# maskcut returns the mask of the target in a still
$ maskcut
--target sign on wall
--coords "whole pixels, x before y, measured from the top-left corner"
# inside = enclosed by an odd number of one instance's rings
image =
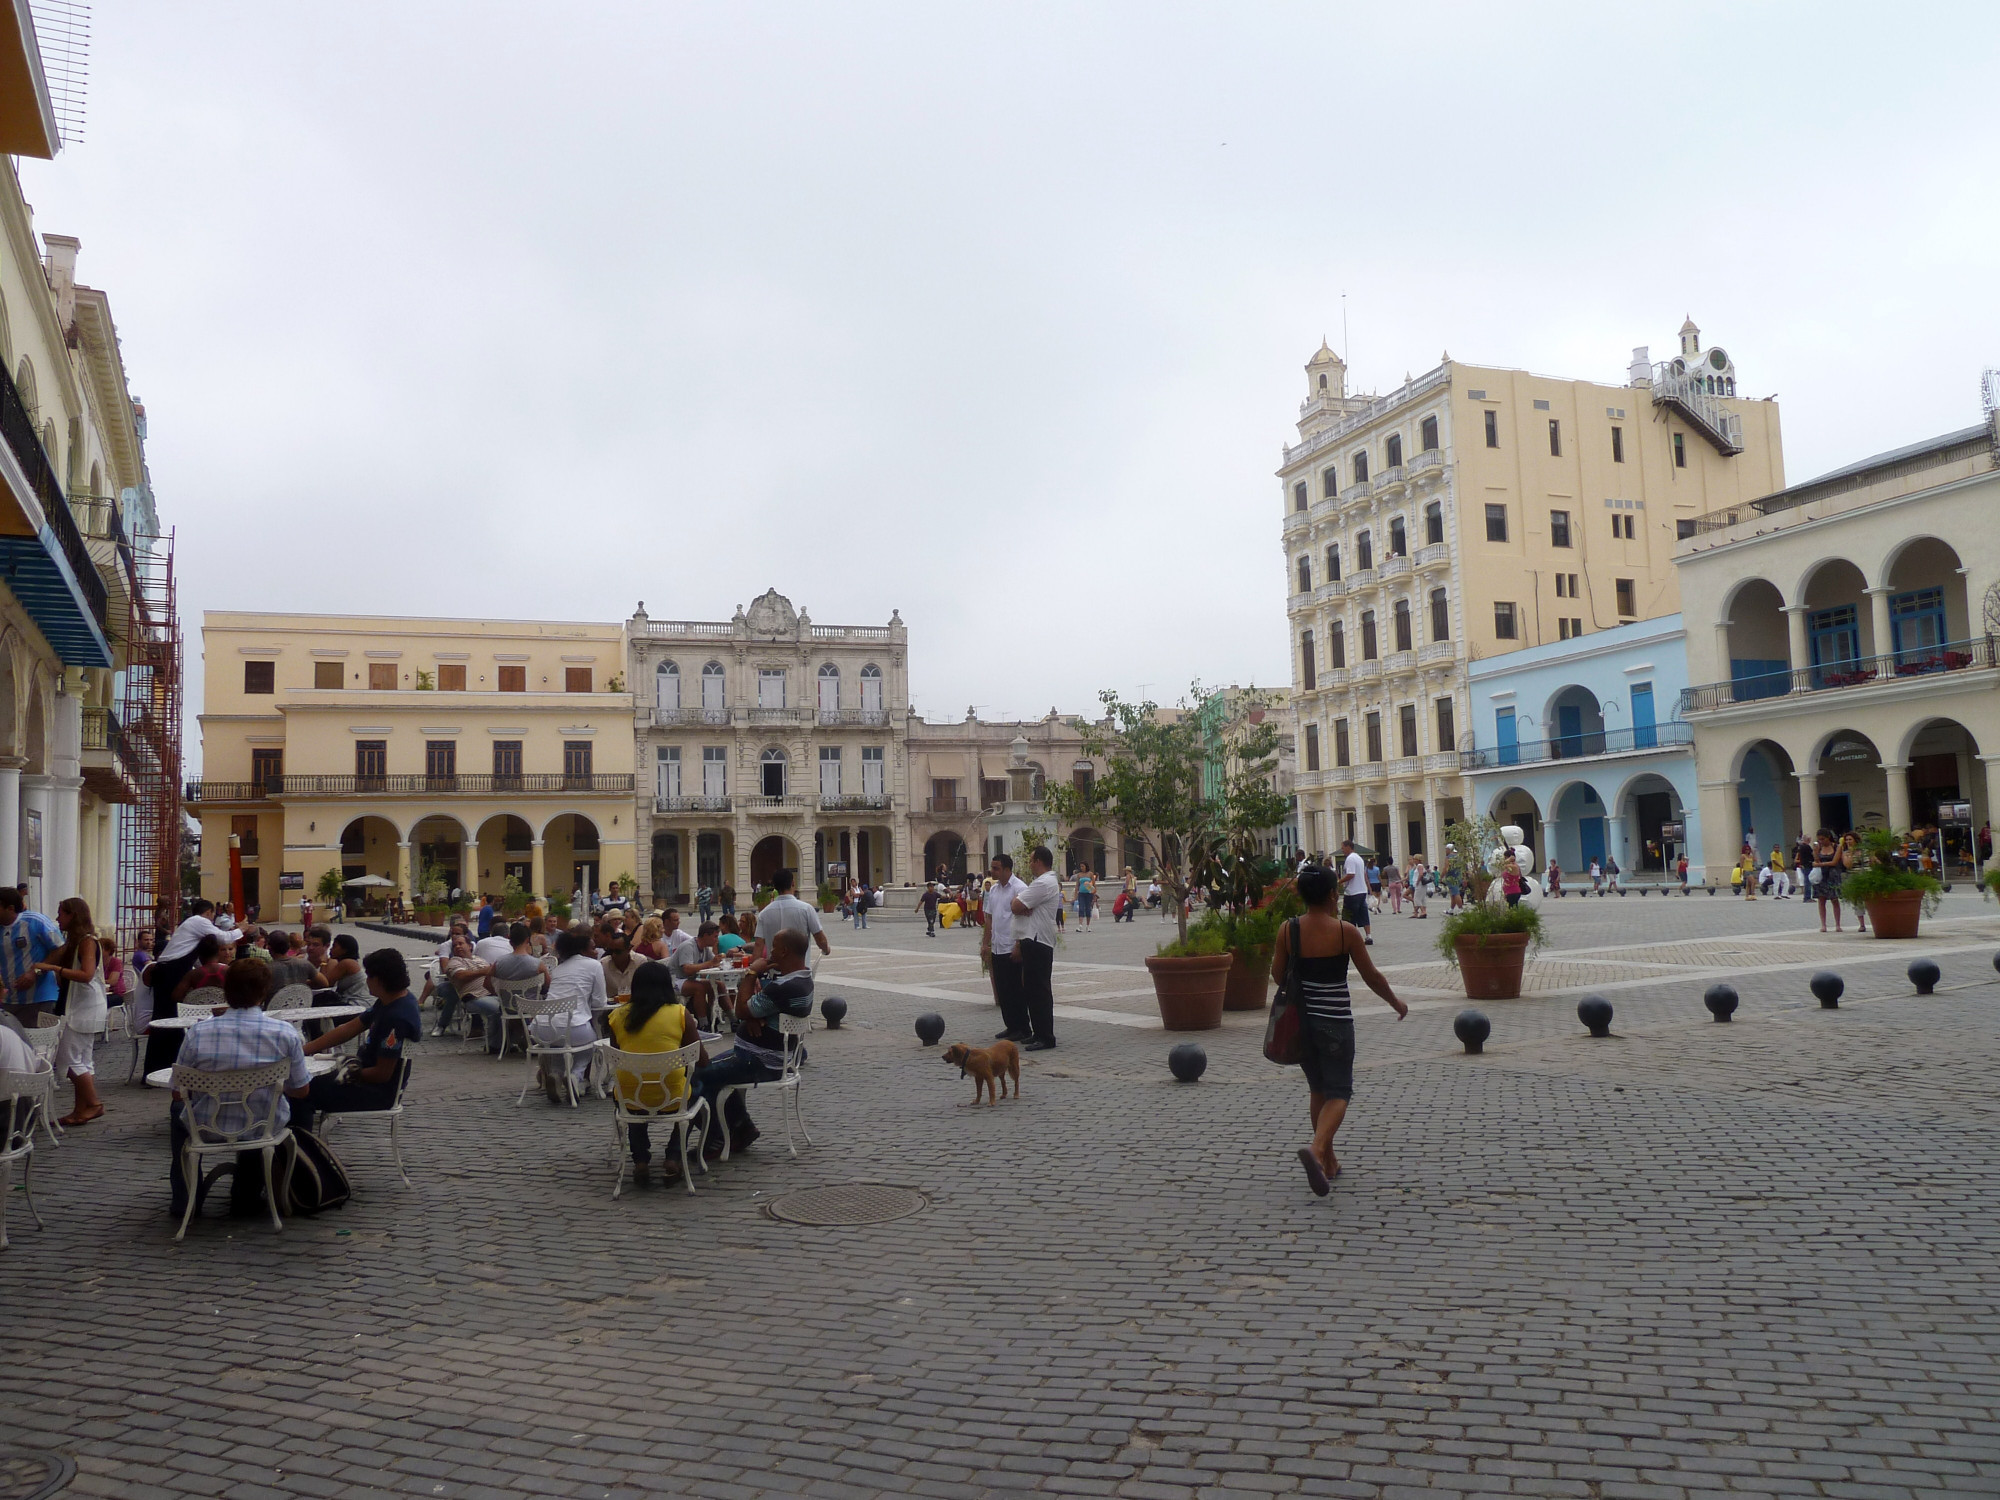
[[[305,884],[303,872],[289,871],[281,871],[279,877],[279,890],[285,891],[303,890]]]

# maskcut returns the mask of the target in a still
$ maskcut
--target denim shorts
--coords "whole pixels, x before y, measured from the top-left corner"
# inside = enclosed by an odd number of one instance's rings
[[[1355,1043],[1354,1022],[1317,1019],[1307,1016],[1304,1027],[1306,1050],[1300,1064],[1312,1092],[1326,1098],[1351,1099]]]

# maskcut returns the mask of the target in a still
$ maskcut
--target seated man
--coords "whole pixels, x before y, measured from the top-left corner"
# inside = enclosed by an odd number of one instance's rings
[[[272,995],[291,984],[304,985],[309,989],[317,987],[319,978],[316,966],[300,953],[292,936],[280,929],[269,932],[267,942],[272,961]]]
[[[305,1099],[310,1081],[299,1032],[290,1024],[267,1015],[261,1007],[268,992],[270,969],[262,960],[241,957],[230,964],[221,984],[228,1009],[224,1014],[202,1020],[186,1031],[177,1064],[212,1072],[227,1072],[283,1061],[291,1064],[283,1099],[278,1104],[277,1121],[282,1127],[293,1115],[290,1101]],[[240,1152],[232,1183],[231,1213],[256,1214],[263,1208],[264,1188],[261,1152]],[[269,1094],[258,1090],[242,1105],[203,1100],[195,1124],[233,1132],[262,1117]],[[189,1185],[183,1180],[181,1152],[190,1132],[186,1116],[188,1105],[176,1091],[170,1113],[172,1216],[177,1219],[186,1213]]]
[[[785,1039],[774,1020],[778,1015],[805,1016],[811,1013],[814,983],[806,961],[807,941],[804,932],[784,927],[771,939],[769,955],[749,966],[759,985],[755,992],[737,995],[735,1005],[737,1020],[734,1049],[696,1071],[695,1090],[715,1111],[720,1093],[731,1085],[774,1081],[781,1076],[785,1059]],[[741,1092],[730,1096],[725,1122],[732,1152],[744,1149],[761,1134],[750,1120]],[[722,1130],[711,1129],[704,1154],[720,1154],[723,1142]]]
[[[366,1031],[357,1053],[360,1070],[344,1081],[328,1074],[312,1079],[305,1103],[294,1112],[298,1129],[311,1130],[318,1111],[345,1113],[386,1109],[394,1106],[407,1043],[422,1038],[421,1014],[409,988],[409,973],[402,953],[386,948],[371,951],[362,961],[367,987],[375,1002],[366,1014],[351,1019],[305,1045],[307,1054],[321,1053]]]
[[[549,975],[545,962],[530,953],[532,931],[528,923],[516,920],[507,930],[508,953],[493,964],[492,975],[493,980],[518,981],[537,977],[546,985]],[[480,1019],[488,1053],[498,1054],[504,1045],[504,1027],[499,999],[496,994],[467,1001],[468,1008]]]
[[[719,948],[720,928],[715,921],[702,922],[697,936],[670,950],[668,964],[675,981],[677,993],[701,1017],[708,1017],[712,1009],[712,990],[708,982],[698,976],[725,963]]]
[[[450,1025],[458,1005],[462,1004],[471,1012],[481,1014],[475,1002],[491,996],[490,979],[494,971],[493,965],[474,955],[472,944],[463,932],[453,938],[451,956],[443,965],[444,983],[437,989],[438,1007],[435,1036],[442,1036]]]

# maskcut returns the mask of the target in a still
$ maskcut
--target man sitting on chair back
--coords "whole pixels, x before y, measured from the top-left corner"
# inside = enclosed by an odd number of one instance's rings
[[[694,1082],[698,1096],[707,1099],[712,1112],[722,1091],[732,1085],[774,1081],[783,1075],[786,1041],[775,1019],[781,1014],[800,1018],[812,1014],[813,978],[806,961],[807,946],[804,934],[793,928],[782,928],[771,940],[769,955],[750,964],[750,973],[758,979],[758,989],[735,998],[737,1021],[734,1049],[699,1069]],[[731,1153],[742,1150],[761,1134],[749,1118],[742,1093],[731,1094],[725,1110]],[[722,1131],[711,1129],[703,1154],[721,1154],[723,1141]]]
[[[355,1057],[360,1067],[345,1079],[329,1074],[312,1079],[306,1103],[293,1112],[298,1128],[311,1131],[317,1111],[348,1113],[387,1109],[395,1105],[406,1044],[422,1038],[421,1015],[415,998],[410,994],[407,963],[401,953],[387,948],[370,951],[362,961],[368,990],[376,1002],[366,1014],[345,1022],[305,1045],[307,1053],[320,1053],[366,1031]]]

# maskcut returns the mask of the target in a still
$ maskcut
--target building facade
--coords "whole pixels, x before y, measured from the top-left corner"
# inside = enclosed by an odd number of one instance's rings
[[[1676,612],[1675,540],[1702,515],[1783,484],[1777,404],[1738,397],[1734,364],[1725,351],[1704,348],[1692,322],[1682,328],[1680,355],[1655,365],[1636,348],[1627,385],[1613,386],[1446,361],[1380,398],[1347,395],[1345,364],[1324,344],[1307,365],[1298,442],[1284,449],[1280,478],[1297,745],[1300,840],[1323,851],[1350,837],[1404,860],[1434,851],[1437,832],[1466,805],[1458,754],[1468,726],[1467,668],[1471,662]]]
[[[405,619],[393,617],[211,612],[204,619],[203,777],[185,789],[200,822],[204,892],[231,892],[231,840],[241,864],[242,900],[268,920],[297,921],[301,897],[324,904],[317,887],[329,869],[370,889],[414,896],[427,870],[447,888],[499,895],[509,874],[534,893],[593,891],[637,875],[631,693],[624,688],[624,639],[618,624]]]
[[[1573,879],[1594,862],[1614,858],[1627,880],[1666,882],[1686,852],[1692,881],[1704,875],[1692,731],[1677,715],[1687,678],[1685,633],[1679,615],[1668,615],[1469,663],[1472,747],[1460,753],[1474,811],[1520,826],[1543,866],[1553,859]]]
[[[1204,740],[1203,791],[1211,799],[1222,797],[1231,779],[1241,773],[1244,764],[1236,752],[1239,732],[1273,719],[1278,729],[1270,780],[1273,790],[1289,799],[1291,806],[1285,821],[1262,832],[1258,853],[1275,859],[1293,856],[1298,847],[1296,782],[1297,750],[1288,689],[1244,689],[1233,686],[1209,693],[1196,710]]]
[[[647,855],[643,886],[656,904],[686,901],[698,888],[731,884],[746,894],[785,866],[814,881],[836,867],[874,883],[914,879],[909,843],[907,633],[899,614],[877,626],[818,625],[773,588],[725,622],[653,620],[640,605],[625,627],[639,767],[645,780],[638,801],[638,845]]]
[[[1969,802],[1974,829],[1992,818],[1991,767],[2000,752],[2000,536],[1992,520],[2000,506],[2000,380],[1988,375],[1986,422],[1873,457],[1795,487],[1702,515],[1679,546],[1677,564],[1687,626],[1690,685],[1681,712],[1694,729],[1707,864],[1721,870],[1753,839],[1761,854],[1802,831],[1931,826],[1952,803]]]
[[[139,419],[129,391],[106,296],[76,282],[79,242],[58,234],[37,235],[11,159],[0,171],[0,884],[25,885],[30,903],[47,911],[72,894],[84,896],[104,931],[120,919],[122,810],[139,796],[133,761],[138,743],[125,734],[119,688],[153,538],[138,536],[119,499],[143,493],[150,513]],[[28,7],[19,5],[15,25],[0,30],[0,153],[52,159],[61,146]],[[134,899],[149,911],[150,890]]]

